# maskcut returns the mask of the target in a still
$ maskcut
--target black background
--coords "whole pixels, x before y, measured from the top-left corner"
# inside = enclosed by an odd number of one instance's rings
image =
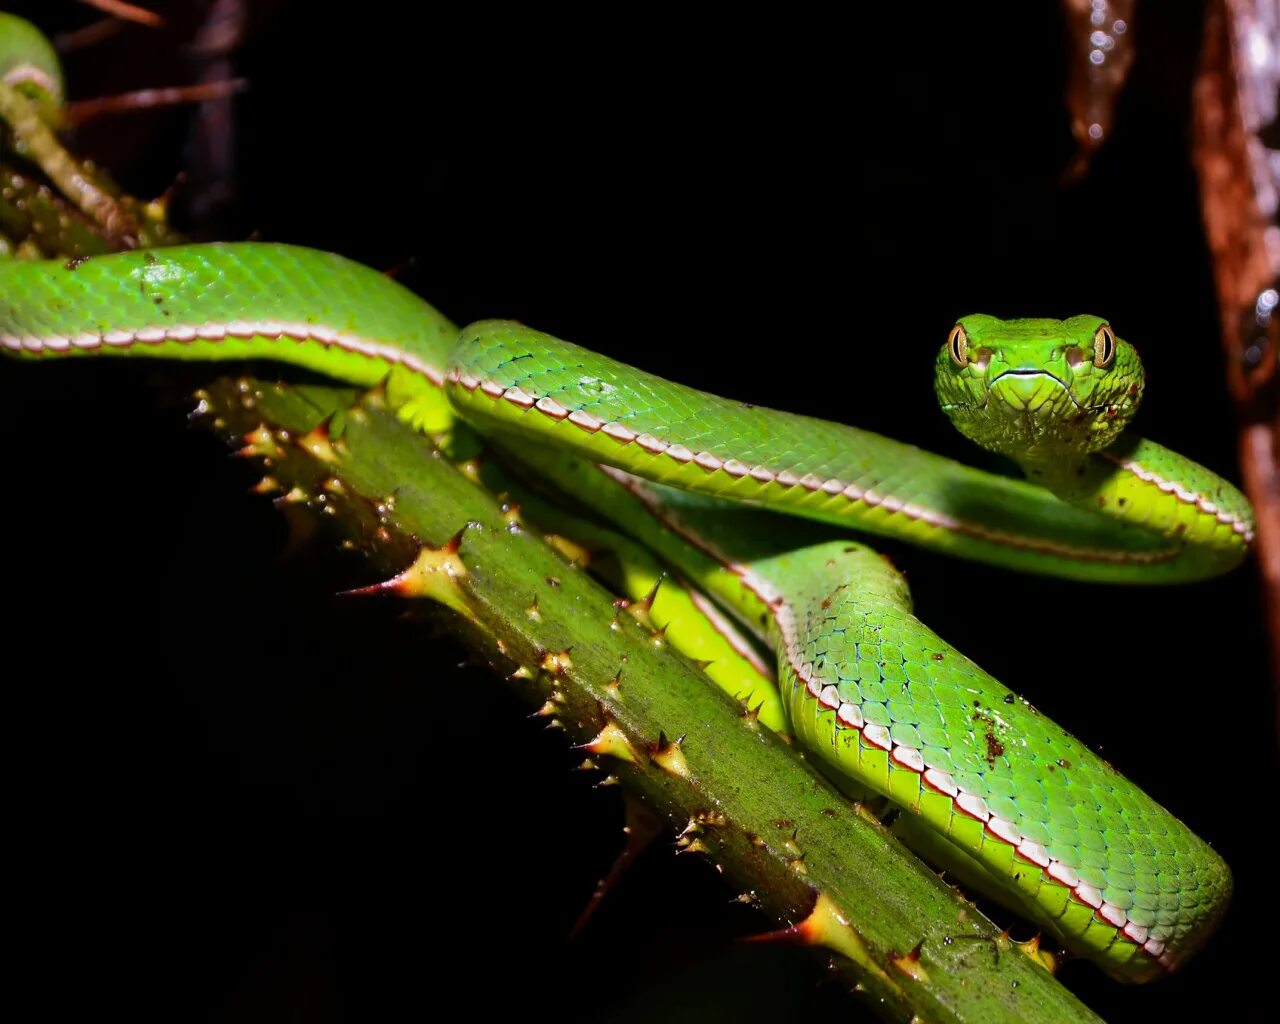
[[[929,380],[932,355],[957,315],[1104,315],[1142,351],[1151,377],[1140,430],[1234,477],[1234,431],[1188,145],[1189,88],[1199,40],[1199,4],[1144,5],[1134,28],[1142,47],[1111,139],[1083,184],[1060,184],[1073,150],[1062,98],[1067,52],[1056,4],[846,9],[825,19],[800,9],[715,15],[637,6],[585,9],[573,18],[369,1],[351,8],[299,2],[257,5],[237,66],[251,88],[237,103],[238,199],[209,231],[332,248],[383,269],[413,261],[400,278],[459,322],[509,316],[701,388],[871,428],[957,457],[979,460],[936,411]],[[706,865],[657,844],[576,944],[563,938],[619,842],[619,796],[569,768],[579,760],[484,671],[454,668],[463,652],[378,608],[332,599],[334,591],[370,580],[357,560],[333,560],[323,541],[298,550],[270,502],[246,493],[256,474],[186,422],[173,375],[160,368],[90,362],[2,368],[8,734],[8,927],[25,948],[15,965],[53,1010],[71,1001],[175,1019],[315,1021],[414,1017],[460,1003],[474,1012],[579,1019],[755,1020],[867,1014],[824,980],[820,961],[794,950],[733,942],[763,926]],[[896,548],[924,620],[1131,775],[1220,850],[1236,872],[1237,900],[1215,941],[1180,976],[1140,989],[1118,987],[1084,964],[1069,965],[1064,980],[1109,1020],[1161,1019],[1260,992],[1274,885],[1262,830],[1276,786],[1271,689],[1252,564],[1216,582],[1166,590],[1112,589],[1028,578]],[[178,111],[87,128],[78,143],[111,161],[134,192],[157,193],[181,170],[189,112]],[[186,55],[171,35],[134,29],[67,62],[73,97],[184,80]],[[57,31],[94,18],[78,4],[11,5]]]

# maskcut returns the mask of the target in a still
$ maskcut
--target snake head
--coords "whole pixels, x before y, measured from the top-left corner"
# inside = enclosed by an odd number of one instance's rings
[[[1105,319],[1084,314],[1066,320],[1040,319],[1001,320],[988,315],[970,315],[955,323],[935,362],[935,388],[942,407],[957,428],[974,442],[1024,463],[1068,463],[1111,445],[1128,423],[1140,402],[1145,377],[1135,348],[1116,335]]]

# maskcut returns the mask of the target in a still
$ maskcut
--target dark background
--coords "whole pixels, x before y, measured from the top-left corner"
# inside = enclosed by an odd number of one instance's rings
[[[1067,54],[1057,5],[848,8],[826,21],[800,9],[716,16],[630,7],[587,9],[572,19],[469,7],[467,14],[373,0],[356,5],[258,3],[235,68],[251,85],[236,107],[237,194],[203,230],[333,248],[381,269],[412,262],[400,279],[459,321],[512,317],[692,385],[877,430],[958,457],[979,460],[936,411],[929,380],[932,357],[957,315],[1103,315],[1142,350],[1151,378],[1140,430],[1238,478],[1212,287],[1188,151],[1189,92],[1199,40],[1199,4],[1143,5],[1134,30],[1142,45],[1112,138],[1082,184],[1060,184],[1073,150],[1062,96]],[[549,1014],[560,1020],[861,1018],[808,954],[733,941],[763,926],[704,863],[653,848],[576,944],[564,937],[620,841],[620,798],[570,769],[579,759],[483,670],[455,668],[462,650],[379,607],[333,599],[334,591],[369,581],[368,571],[322,542],[298,549],[269,501],[246,494],[257,475],[184,419],[185,372],[92,361],[1,368],[7,660],[9,929],[25,949],[14,964],[55,1014],[71,1002],[172,1019],[329,1021],[419,1017],[458,1004],[477,1014]],[[1259,993],[1275,882],[1259,823],[1275,804],[1274,718],[1253,565],[1212,583],[1163,590],[1113,589],[1022,577],[897,548],[923,619],[1131,775],[1220,850],[1236,872],[1237,899],[1217,938],[1179,977],[1135,990],[1073,963],[1063,979],[1109,1020],[1181,1016]],[[73,97],[190,80],[181,22],[201,5],[154,4],[176,16],[170,34],[135,28],[67,61]],[[76,144],[105,158],[135,193],[158,194],[190,162],[188,110],[86,128]],[[58,31],[94,20],[79,4],[8,4]],[[189,189],[178,212],[209,199]]]

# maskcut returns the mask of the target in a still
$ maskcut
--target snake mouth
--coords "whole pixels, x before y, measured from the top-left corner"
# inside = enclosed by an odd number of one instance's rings
[[[1043,369],[1008,369],[1002,371],[989,382],[993,384],[1005,377],[1041,377],[1051,379],[1064,388],[1068,387],[1066,383],[1053,373]]]
[[[1087,411],[1061,378],[1044,369],[1009,369],[1001,372],[988,382],[985,406],[995,394],[999,402],[1015,407],[1019,412],[1034,413],[1037,409],[1053,405],[1064,395],[1079,412]]]

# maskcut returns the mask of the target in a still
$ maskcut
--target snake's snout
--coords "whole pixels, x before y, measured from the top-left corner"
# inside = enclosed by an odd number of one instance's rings
[[[1069,401],[1073,401],[1064,383],[1052,374],[1041,371],[1007,370],[989,383],[989,393],[997,409],[1020,414],[1033,413],[1063,397]]]

